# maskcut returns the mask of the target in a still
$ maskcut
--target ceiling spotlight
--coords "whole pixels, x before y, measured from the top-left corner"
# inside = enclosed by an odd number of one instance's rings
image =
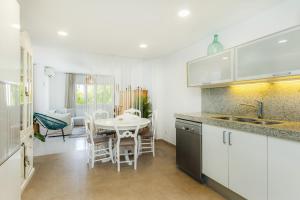
[[[280,40],[278,42],[279,44],[286,43],[289,41],[285,39]]]
[[[144,49],[148,47],[148,45],[143,43],[139,45],[139,47]]]
[[[221,58],[224,60],[228,60],[228,57],[225,56]]]
[[[68,36],[68,33],[64,31],[59,31],[56,33],[60,36]]]
[[[12,28],[20,30],[21,26],[20,28],[20,24],[11,24],[11,26]]]
[[[183,18],[189,16],[190,15],[190,11],[186,9],[182,9],[184,10],[180,10],[178,13],[178,16]]]

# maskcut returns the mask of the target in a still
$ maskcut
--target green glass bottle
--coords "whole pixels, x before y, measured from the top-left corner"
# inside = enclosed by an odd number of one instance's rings
[[[217,53],[223,51],[224,47],[223,46],[218,40],[218,35],[216,34],[215,33],[213,41],[208,47],[207,55],[208,53],[208,55],[212,55]]]

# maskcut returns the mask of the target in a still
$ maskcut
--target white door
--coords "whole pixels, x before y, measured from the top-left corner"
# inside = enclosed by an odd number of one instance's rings
[[[285,140],[277,138],[269,137],[268,142],[269,161],[268,174],[268,182],[269,200],[300,200],[300,142]]]
[[[218,54],[205,57],[192,61],[187,64],[188,84],[188,86],[196,86],[207,85],[217,83],[229,82],[233,80],[233,75],[232,71],[233,67],[233,50],[228,50]]]
[[[202,138],[203,154],[203,173],[207,176],[228,188],[228,147],[226,139],[226,133],[224,128],[217,127],[203,124],[202,128],[203,132]],[[224,138],[222,137],[224,132]]]
[[[236,48],[236,70],[237,80],[244,80],[265,78],[272,77],[300,74],[300,59],[299,61],[300,53],[300,28],[298,28],[286,31],[281,32],[240,46]]]
[[[260,135],[233,130],[229,135],[229,188],[247,199],[252,200],[267,200],[267,136]]]

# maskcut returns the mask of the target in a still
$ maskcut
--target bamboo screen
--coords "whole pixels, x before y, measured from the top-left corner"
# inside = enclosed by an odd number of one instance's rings
[[[128,87],[122,90],[119,90],[119,88],[116,89],[116,92],[118,96],[119,102],[116,102],[117,105],[116,106],[115,111],[116,115],[120,115],[124,113],[125,110],[132,108],[138,109],[142,111],[143,101],[142,99],[148,95],[148,90],[138,87],[136,89],[132,89],[131,86]]]

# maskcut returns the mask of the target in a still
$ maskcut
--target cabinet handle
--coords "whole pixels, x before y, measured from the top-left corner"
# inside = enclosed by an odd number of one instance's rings
[[[223,144],[226,144],[226,138],[225,137],[226,131],[223,131]]]
[[[231,132],[228,133],[229,142],[228,142],[230,146],[232,145],[231,140]]]

